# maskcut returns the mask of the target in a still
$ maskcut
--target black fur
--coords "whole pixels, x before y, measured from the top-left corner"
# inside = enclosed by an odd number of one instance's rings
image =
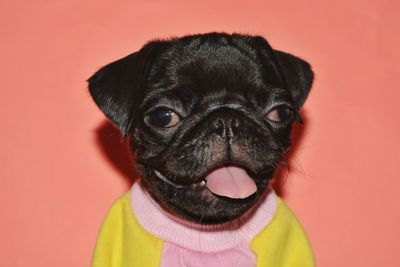
[[[141,50],[102,68],[89,79],[89,89],[94,100],[107,117],[120,129],[124,136],[129,136],[131,145],[136,157],[137,165],[143,177],[142,183],[154,198],[168,211],[188,220],[210,224],[226,222],[238,217],[249,209],[263,194],[274,171],[290,145],[291,124],[294,120],[301,121],[298,113],[310,90],[313,78],[313,74],[308,63],[292,55],[272,49],[263,37],[236,34],[210,33],[149,42]],[[199,183],[211,170],[222,165],[233,165],[243,166],[256,182],[258,191],[255,195],[240,201],[216,196]],[[146,121],[146,115],[160,107],[168,108],[177,114],[181,120],[177,125],[167,128],[155,127]],[[275,122],[267,119],[267,115],[278,106],[284,106],[293,113],[293,118],[287,121]],[[156,171],[162,174],[168,181],[161,180]]]

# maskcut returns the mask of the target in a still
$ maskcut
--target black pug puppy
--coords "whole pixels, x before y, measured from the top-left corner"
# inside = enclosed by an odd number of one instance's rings
[[[149,42],[137,52],[103,67],[88,80],[90,92],[95,102],[104,113],[121,131],[124,137],[128,137],[141,177],[139,184],[134,185],[130,193],[119,200],[111,210],[100,233],[92,266],[309,266],[313,266],[312,255],[305,236],[294,217],[282,202],[268,186],[275,170],[291,145],[290,137],[292,122],[302,122],[299,112],[309,93],[313,79],[313,73],[308,63],[292,55],[273,49],[263,37],[237,34],[210,33]],[[230,240],[217,235],[227,232],[232,234]],[[155,240],[159,247],[149,245],[147,239]],[[261,237],[266,244],[255,245]],[[244,229],[249,237],[241,239]],[[269,210],[268,214],[261,215],[263,210]],[[130,206],[126,211],[122,206]]]

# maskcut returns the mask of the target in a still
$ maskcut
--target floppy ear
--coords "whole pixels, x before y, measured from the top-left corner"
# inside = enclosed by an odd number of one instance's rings
[[[269,63],[269,66],[281,82],[287,85],[291,93],[295,105],[298,110],[301,108],[305,101],[311,88],[314,76],[310,65],[306,61],[287,53],[272,49],[266,39],[261,36],[255,36],[253,39],[262,53]]]
[[[109,64],[103,67],[88,79],[90,93],[95,102],[101,110],[121,131],[123,136],[126,137],[132,128],[138,106],[143,99],[148,73],[153,59],[160,42],[154,41],[147,44],[139,51]]]
[[[275,50],[274,49],[274,53],[279,63],[280,70],[286,83],[290,90],[297,109],[300,109],[304,103],[310,91],[312,84],[314,76],[313,72],[310,65],[305,61],[299,58],[287,53]]]

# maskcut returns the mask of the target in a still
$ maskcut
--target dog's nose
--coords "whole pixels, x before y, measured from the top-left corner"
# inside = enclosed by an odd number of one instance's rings
[[[239,118],[240,116],[236,111],[230,110],[217,110],[213,112],[211,120],[211,130],[218,135],[224,139],[226,139],[229,143],[233,141],[234,138],[241,123]]]

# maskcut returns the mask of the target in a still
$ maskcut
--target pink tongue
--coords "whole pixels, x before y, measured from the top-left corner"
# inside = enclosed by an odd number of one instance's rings
[[[234,166],[228,166],[219,168],[213,171],[205,177],[206,185],[209,190],[215,194],[231,198],[240,199],[246,198],[256,192],[257,188],[255,183],[249,176],[244,169]]]

